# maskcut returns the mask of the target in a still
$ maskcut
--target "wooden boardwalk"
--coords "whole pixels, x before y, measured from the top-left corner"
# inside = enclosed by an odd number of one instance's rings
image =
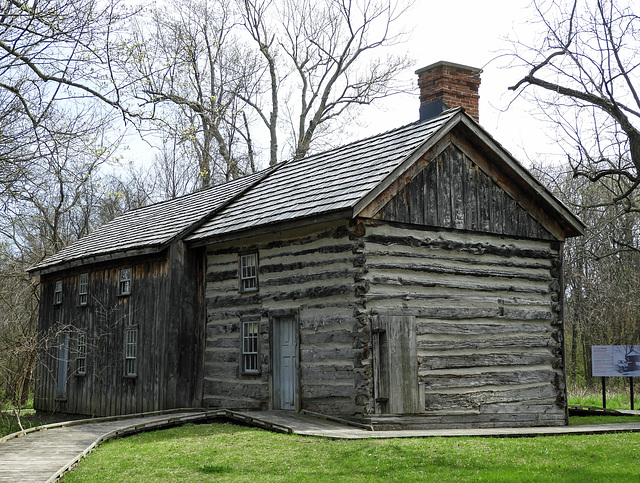
[[[28,431],[25,435],[0,438],[0,482],[48,482],[57,480],[60,476],[74,467],[77,462],[98,445],[111,438],[129,435],[137,432],[193,422],[222,419],[284,433],[340,439],[369,439],[423,437],[526,437],[571,434],[596,434],[616,432],[640,432],[640,423],[627,423],[600,425],[560,427],[512,428],[372,431],[363,426],[346,424],[337,420],[323,418],[319,415],[286,411],[242,412],[223,410],[207,411],[186,411],[158,414],[138,415],[126,418],[108,418],[78,421],[48,425],[37,431]]]
[[[364,429],[364,427],[350,426],[329,420],[323,420],[321,415],[314,415],[310,413],[297,413],[289,411],[259,411],[255,412],[234,412],[234,419],[241,420],[241,415],[246,417],[245,423],[265,427],[270,424],[288,428],[288,432],[300,435],[325,437],[335,439],[378,439],[424,437],[526,437],[583,434],[597,434],[621,432],[640,432],[640,423],[624,423],[599,425],[566,426],[554,427],[502,428],[415,430],[405,430],[373,431]]]
[[[54,481],[71,468],[84,456],[104,441],[116,437],[123,436],[141,431],[215,418],[221,415],[218,411],[198,412],[191,411],[166,414],[156,414],[126,418],[106,418],[95,420],[85,420],[49,425],[38,431],[29,431],[18,437],[6,437],[0,439],[0,482],[43,482]]]

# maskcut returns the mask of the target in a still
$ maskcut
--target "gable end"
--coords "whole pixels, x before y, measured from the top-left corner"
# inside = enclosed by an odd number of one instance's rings
[[[380,220],[412,224],[537,239],[554,240],[554,236],[519,204],[469,157],[454,144],[450,144],[429,163],[422,162],[422,166],[405,185],[401,187],[373,217]]]

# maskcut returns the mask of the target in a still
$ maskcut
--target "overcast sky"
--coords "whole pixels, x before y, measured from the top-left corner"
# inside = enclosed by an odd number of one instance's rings
[[[515,94],[507,89],[523,75],[523,70],[499,68],[507,63],[505,59],[492,60],[511,45],[506,39],[520,38],[523,43],[534,39],[536,28],[532,21],[533,11],[528,8],[529,0],[418,0],[406,22],[413,31],[406,46],[409,53],[415,60],[415,70],[406,74],[412,77],[417,86],[417,77],[413,71],[441,60],[482,68],[480,92],[480,124],[486,129],[521,162],[528,164],[527,158],[535,159],[548,158],[554,152],[543,132],[547,125],[533,117],[531,111],[533,107],[520,99],[507,109]],[[393,128],[417,119],[419,106],[417,93],[391,99],[382,106],[384,111],[371,126],[375,132]],[[369,113],[372,119],[377,116],[375,110]]]
[[[362,114],[367,126],[352,133],[355,139],[367,137],[417,120],[419,107],[416,70],[441,60],[482,68],[480,92],[480,124],[486,129],[523,164],[529,165],[529,159],[539,160],[550,159],[555,151],[544,133],[546,125],[531,115],[532,106],[521,100],[509,106],[515,95],[507,89],[523,76],[523,70],[501,68],[507,60],[494,59],[511,46],[507,38],[519,38],[526,43],[532,41],[536,30],[532,20],[533,12],[528,6],[531,0],[416,0],[412,10],[403,20],[410,34],[407,42],[397,48],[406,50],[414,62],[414,67],[406,72],[404,80],[415,87],[414,93],[396,96],[365,109]],[[131,149],[125,153],[125,157],[139,162],[150,161],[154,155],[149,146],[136,140],[134,135],[127,140]]]

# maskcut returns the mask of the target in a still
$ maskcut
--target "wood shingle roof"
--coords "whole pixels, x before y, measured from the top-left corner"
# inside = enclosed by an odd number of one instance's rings
[[[353,208],[359,200],[374,188],[421,145],[458,113],[458,108],[427,122],[418,122],[329,151],[286,163],[222,210],[186,239],[193,241],[244,230],[262,225],[286,221]]]
[[[127,212],[49,257],[30,269],[30,271],[40,271],[55,266],[80,260],[91,261],[97,258],[105,258],[112,254],[162,248],[211,214],[265,176],[271,170],[266,170],[213,188],[201,191]]]

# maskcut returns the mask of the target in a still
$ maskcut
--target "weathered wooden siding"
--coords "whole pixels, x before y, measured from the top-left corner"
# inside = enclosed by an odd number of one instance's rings
[[[413,422],[424,427],[479,425],[565,425],[560,275],[560,244],[556,242],[528,240],[490,235],[374,224],[368,224],[359,249],[366,260],[363,270],[368,286],[366,305],[371,314],[389,314],[409,316],[415,320],[419,380],[425,390],[425,414]],[[380,417],[379,421],[393,423],[393,417]]]
[[[36,409],[97,416],[125,414],[179,407],[199,406],[201,392],[202,341],[203,337],[202,323],[203,317],[196,294],[202,293],[202,253],[194,252],[185,257],[180,243],[164,252],[162,256],[128,259],[118,264],[84,267],[43,276],[41,280],[40,328],[48,341],[49,349],[41,351],[34,404]],[[69,334],[70,342],[66,399],[56,399],[57,371],[57,336],[50,336],[63,330]],[[125,377],[124,339],[127,322],[137,328],[137,377]],[[76,370],[77,336],[79,330],[86,331],[86,375],[79,375]],[[127,296],[118,295],[118,279],[121,268],[132,268],[132,293]],[[89,290],[87,306],[78,305],[78,278],[81,273],[88,273]],[[60,305],[52,304],[56,280],[63,281],[63,299]]]
[[[377,219],[421,225],[539,239],[554,240],[553,236],[493,179],[455,145],[451,143],[430,162],[421,161],[412,179],[390,199],[376,215]]]
[[[230,243],[210,245],[207,251],[206,295],[207,311],[207,337],[205,359],[204,405],[234,408],[269,408],[272,370],[270,339],[272,318],[278,314],[297,313],[299,325],[299,407],[329,414],[345,414],[362,413],[370,391],[370,374],[361,361],[368,358],[367,348],[362,339],[367,336],[367,325],[359,323],[354,295],[360,285],[355,279],[354,258],[354,242],[345,223],[316,227],[312,230],[299,229]],[[260,375],[242,375],[240,368],[240,327],[241,317],[260,316]],[[257,249],[259,254],[259,292],[239,293],[238,278],[238,252]]]

